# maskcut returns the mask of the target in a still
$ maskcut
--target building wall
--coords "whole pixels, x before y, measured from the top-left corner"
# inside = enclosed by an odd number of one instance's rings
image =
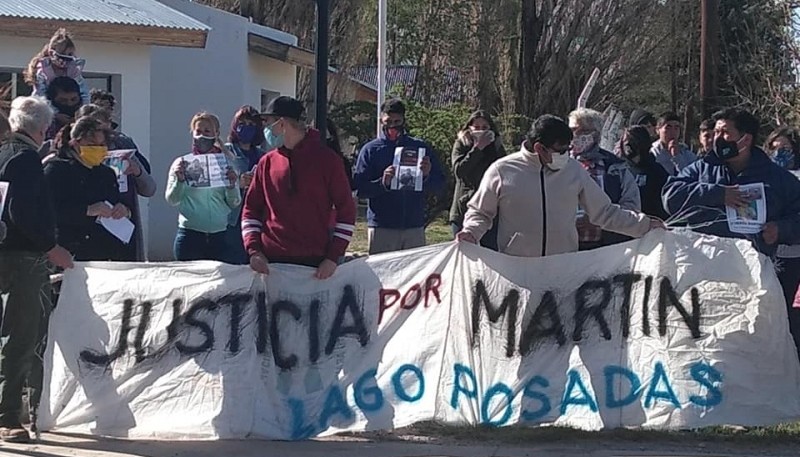
[[[86,60],[85,72],[113,75],[119,86],[117,94],[121,110],[120,120],[121,128],[136,141],[140,151],[144,156],[149,158],[151,153],[150,132],[150,124],[149,120],[151,111],[150,86],[150,50],[148,46],[118,44],[83,41],[76,37],[77,54]],[[0,68],[15,69],[22,69],[26,67],[33,55],[40,51],[45,43],[42,39],[16,37],[4,35],[0,32]],[[140,203],[144,221],[148,216],[148,200],[142,199]],[[144,233],[146,238],[150,235],[145,227]]]
[[[150,141],[153,146],[152,163],[156,180],[159,185],[159,194],[152,199],[149,224],[151,235],[148,250],[150,260],[172,260],[172,245],[177,227],[177,210],[167,204],[163,193],[169,169],[174,159],[190,152],[191,140],[189,125],[191,117],[199,111],[208,111],[217,115],[221,120],[223,140],[227,138],[232,117],[241,105],[248,104],[260,108],[261,89],[267,89],[290,95],[295,94],[295,68],[291,65],[249,53],[247,49],[247,34],[254,26],[245,18],[182,0],[159,0],[164,4],[180,11],[208,25],[211,29],[205,49],[190,49],[158,47],[152,49],[151,75],[152,87],[150,98],[152,109],[150,120]],[[285,39],[284,34],[276,31],[276,39]]]

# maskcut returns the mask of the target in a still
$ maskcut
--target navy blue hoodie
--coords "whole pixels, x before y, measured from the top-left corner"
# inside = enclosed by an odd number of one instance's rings
[[[379,138],[373,140],[363,146],[358,156],[354,177],[354,182],[358,197],[370,199],[367,215],[368,227],[396,229],[420,228],[425,226],[426,198],[427,193],[439,193],[444,187],[445,179],[441,164],[432,148],[422,140],[405,135],[400,136],[396,141],[389,141],[382,132]],[[395,150],[398,147],[418,149],[424,147],[433,167],[423,184],[423,192],[403,190],[391,190],[383,185],[383,172],[394,162]]]
[[[723,237],[752,239],[757,249],[767,255],[773,255],[779,244],[795,244],[800,242],[800,180],[794,175],[772,162],[761,149],[753,148],[750,161],[742,172],[736,174],[720,159],[713,152],[681,170],[678,175],[669,178],[663,190],[662,197],[665,209],[671,216],[679,212],[690,214],[688,218],[681,217],[684,222],[699,232]],[[767,212],[766,222],[777,222],[779,234],[778,244],[766,245],[761,235],[746,235],[730,232],[725,215],[725,186],[743,185],[756,183],[764,183]]]

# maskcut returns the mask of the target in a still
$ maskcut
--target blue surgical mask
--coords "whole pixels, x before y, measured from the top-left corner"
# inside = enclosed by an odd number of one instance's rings
[[[284,144],[284,134],[276,135],[272,130],[279,121],[276,122],[264,128],[264,133],[266,150],[269,151],[282,147]]]
[[[257,132],[257,128],[255,125],[239,124],[236,128],[236,134],[238,139],[240,143],[251,144]]]
[[[776,151],[772,157],[772,161],[783,168],[791,170],[791,169],[795,168],[795,158],[793,152],[791,148],[781,148]]]

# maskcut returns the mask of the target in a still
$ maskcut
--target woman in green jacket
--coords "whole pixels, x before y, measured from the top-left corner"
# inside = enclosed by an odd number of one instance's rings
[[[193,137],[192,157],[182,156],[176,159],[171,167],[166,190],[166,199],[169,204],[179,208],[179,225],[174,244],[174,254],[177,261],[207,260],[226,261],[228,245],[225,240],[230,212],[240,207],[241,201],[240,192],[236,185],[238,178],[232,167],[232,156],[219,140],[220,126],[218,118],[212,114],[203,112],[193,116],[190,126]],[[202,165],[214,160],[224,171],[224,187],[214,187],[213,177],[205,174],[213,168]]]
[[[461,231],[468,203],[478,188],[484,174],[491,164],[505,155],[499,132],[488,112],[480,110],[473,113],[459,133],[452,150],[451,161],[456,182],[454,195],[450,213],[450,224],[454,236]],[[497,250],[496,222],[481,240],[480,245],[493,250]]]

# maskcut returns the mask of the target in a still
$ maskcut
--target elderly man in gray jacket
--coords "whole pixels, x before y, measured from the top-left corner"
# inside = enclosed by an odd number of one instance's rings
[[[613,204],[617,204],[624,209],[639,212],[642,206],[639,187],[634,174],[623,159],[599,147],[604,121],[602,114],[594,110],[582,108],[569,113],[569,126],[573,132],[572,155],[591,177],[608,196]],[[604,230],[589,221],[585,208],[580,207],[576,219],[580,251],[593,249],[626,241],[631,238]]]
[[[577,161],[570,157],[569,152],[573,134],[568,125],[555,116],[545,115],[535,121],[520,151],[500,159],[491,165],[484,176],[478,190],[469,203],[462,231],[456,236],[459,240],[474,243],[481,238],[492,225],[494,218],[498,216],[498,247],[500,252],[513,256],[528,257],[539,257],[579,251],[579,244],[575,220],[576,208],[583,207],[590,222],[606,230],[634,237],[641,237],[654,228],[663,228],[663,223],[638,212],[625,209],[613,203]]]

